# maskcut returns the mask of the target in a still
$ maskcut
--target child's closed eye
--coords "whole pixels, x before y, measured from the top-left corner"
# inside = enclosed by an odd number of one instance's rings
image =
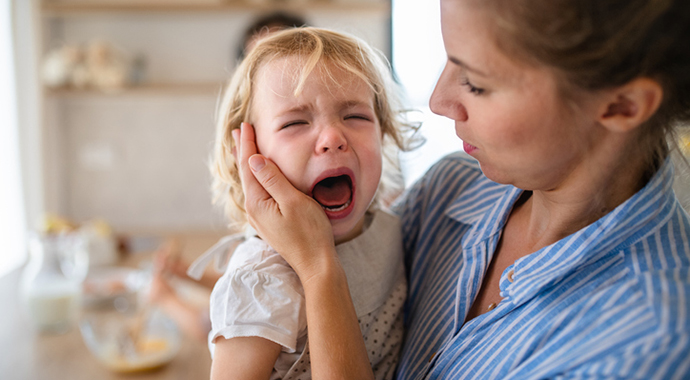
[[[293,120],[295,121],[290,121],[282,125],[280,129],[284,129],[289,127],[308,124],[309,123],[305,120]]]
[[[361,114],[349,114],[351,115],[347,115],[343,118],[346,120],[353,120],[351,119],[357,120],[372,121],[372,117],[367,115]]]

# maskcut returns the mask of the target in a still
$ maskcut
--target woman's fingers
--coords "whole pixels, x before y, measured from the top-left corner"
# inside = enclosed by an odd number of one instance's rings
[[[302,267],[314,267],[309,264],[301,265],[308,261],[317,259],[318,252],[330,254],[333,247],[333,237],[330,223],[326,215],[318,203],[294,187],[271,160],[257,153],[253,128],[244,122],[240,131],[233,131],[239,168],[245,197],[245,208],[249,223],[256,229],[260,236],[282,255],[299,274]]]
[[[274,163],[259,154],[249,157],[249,165],[255,179],[273,200],[278,204],[280,209],[282,209],[297,200],[306,196],[298,190],[291,184]]]
[[[254,130],[248,123],[242,123],[241,130],[233,130],[232,134],[235,141],[238,167],[245,197],[245,205],[252,205],[258,202],[264,202],[270,199],[270,195],[264,189],[254,176],[248,165],[249,158],[257,153]]]
[[[266,158],[257,153],[254,130],[248,123],[242,123],[241,132],[232,132],[238,146],[239,155],[240,171],[245,197],[245,206],[250,208],[257,207],[259,212],[266,208],[275,209],[280,213],[283,207],[305,196],[291,184],[276,165]]]

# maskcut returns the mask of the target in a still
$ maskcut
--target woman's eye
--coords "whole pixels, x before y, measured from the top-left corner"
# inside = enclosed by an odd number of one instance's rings
[[[470,83],[468,79],[464,78],[462,82],[462,85],[467,87],[470,93],[471,93],[475,95],[480,95],[484,94],[485,90],[481,88],[476,87]]]

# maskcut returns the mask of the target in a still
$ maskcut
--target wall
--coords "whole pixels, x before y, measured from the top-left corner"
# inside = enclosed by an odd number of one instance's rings
[[[130,54],[147,54],[146,80],[151,84],[210,84],[209,89],[169,90],[163,88],[114,94],[71,93],[47,95],[44,114],[45,134],[48,145],[45,150],[47,209],[78,221],[102,217],[118,230],[192,230],[223,229],[224,218],[210,203],[210,179],[206,165],[213,137],[215,107],[222,84],[230,75],[241,33],[258,13],[246,10],[234,12],[158,13],[78,14],[45,19],[44,49],[49,49],[67,41],[85,43],[97,38],[112,42]],[[367,10],[347,12],[319,8],[304,14],[309,23],[350,32],[363,38],[382,51],[390,51],[389,12]]]

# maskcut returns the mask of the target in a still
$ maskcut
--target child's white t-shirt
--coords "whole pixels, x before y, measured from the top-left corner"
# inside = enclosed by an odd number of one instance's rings
[[[276,251],[257,237],[252,237],[240,244],[233,254],[224,274],[216,284],[211,295],[210,310],[212,329],[209,335],[209,346],[213,355],[214,341],[221,336],[225,338],[259,336],[282,345],[283,349],[274,367],[271,379],[311,379],[304,294],[298,276]],[[370,222],[364,233],[352,240],[335,247],[347,277],[352,299],[376,379],[393,379],[402,340],[402,309],[407,291],[407,285],[404,272],[400,223],[397,217],[385,211],[377,210],[369,218]]]

